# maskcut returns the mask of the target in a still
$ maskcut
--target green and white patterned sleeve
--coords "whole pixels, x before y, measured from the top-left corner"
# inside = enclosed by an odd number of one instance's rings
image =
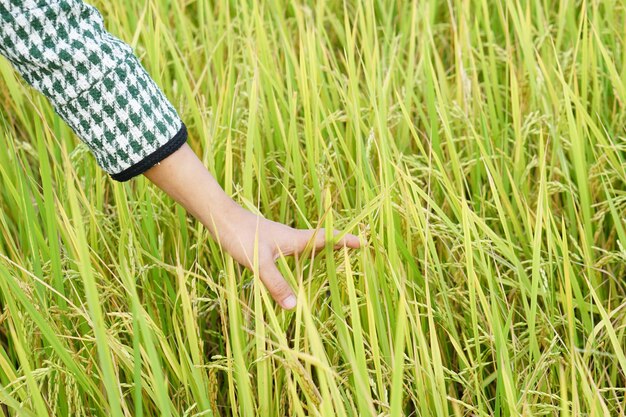
[[[136,58],[130,46],[105,31],[101,14],[94,7],[77,0],[0,0],[0,54],[4,55],[27,82],[46,96],[60,116],[89,147],[100,166],[116,180],[125,181],[142,173],[177,150],[187,139],[186,128],[176,111]]]

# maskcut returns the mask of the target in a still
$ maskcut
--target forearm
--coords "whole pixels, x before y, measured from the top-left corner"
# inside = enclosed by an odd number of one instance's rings
[[[215,238],[218,231],[216,227],[221,230],[229,225],[225,220],[227,216],[233,217],[243,209],[226,194],[219,184],[203,164],[188,144],[184,144],[181,148],[144,173],[147,178],[180,204],[206,227]]]

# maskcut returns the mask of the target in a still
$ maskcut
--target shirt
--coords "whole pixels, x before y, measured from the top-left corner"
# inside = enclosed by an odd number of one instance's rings
[[[187,131],[177,112],[134,55],[131,47],[105,30],[102,16],[94,7],[79,0],[0,0],[0,54],[6,57],[17,71],[28,83],[47,97],[56,111],[93,153],[99,166],[109,173],[114,180],[125,181],[142,173],[177,150],[187,140]]]

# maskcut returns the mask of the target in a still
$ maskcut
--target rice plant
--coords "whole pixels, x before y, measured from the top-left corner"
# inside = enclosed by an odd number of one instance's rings
[[[0,63],[0,403],[4,416],[403,416],[626,415],[626,9],[624,1],[548,0],[348,1],[94,0],[110,31],[132,45],[145,67],[177,108],[190,132],[189,143],[227,192],[247,209],[295,227],[336,229],[360,235],[368,244],[360,250],[324,251],[310,257],[280,259],[280,268],[298,295],[298,308],[291,313],[278,308],[256,276],[223,253],[204,227],[142,176],[126,183],[113,182],[41,95],[27,86],[4,59]]]

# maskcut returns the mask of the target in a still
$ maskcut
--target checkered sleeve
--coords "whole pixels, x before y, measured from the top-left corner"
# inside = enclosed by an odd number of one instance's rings
[[[125,181],[142,173],[177,150],[187,139],[186,128],[176,111],[136,58],[130,46],[105,31],[101,14],[94,7],[77,0],[0,0],[0,54],[5,56],[27,82],[46,96],[61,117],[91,150],[100,166],[116,180]]]

